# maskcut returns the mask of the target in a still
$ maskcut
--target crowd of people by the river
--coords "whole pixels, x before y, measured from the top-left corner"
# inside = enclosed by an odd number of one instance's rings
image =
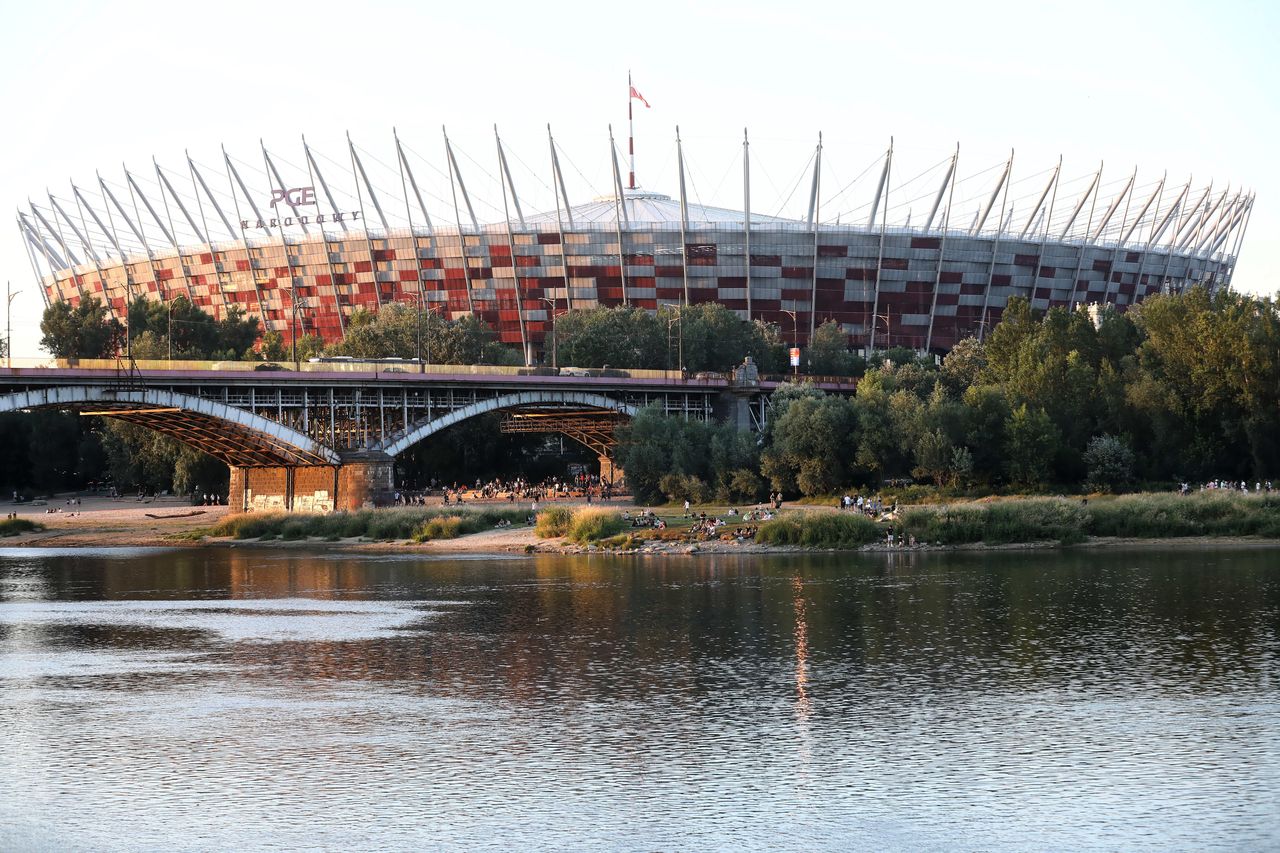
[[[1252,491],[1248,482],[1219,479],[1215,479],[1207,482],[1200,486],[1199,491],[1231,491],[1246,494],[1252,493],[1271,494],[1274,485],[1271,480],[1253,482]],[[1178,492],[1183,495],[1189,494],[1192,490],[1188,482],[1181,482]]]
[[[433,478],[426,489],[417,490],[407,489],[394,492],[394,504],[404,506],[416,505],[424,506],[439,499],[444,506],[475,502],[507,502],[528,501],[532,503],[564,500],[585,499],[588,504],[596,500],[610,500],[617,494],[614,484],[596,475],[580,474],[576,476],[549,477],[538,482],[518,477],[508,479],[496,478],[486,481],[478,478],[471,484],[457,482],[447,483]]]
[[[883,515],[897,513],[897,501],[888,504],[879,496],[851,495],[847,493],[841,497],[840,506],[842,510],[855,511],[872,518],[878,518]]]

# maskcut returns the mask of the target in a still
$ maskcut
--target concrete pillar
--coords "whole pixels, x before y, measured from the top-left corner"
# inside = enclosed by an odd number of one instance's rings
[[[342,455],[342,463],[338,470],[335,510],[347,510],[390,505],[394,497],[393,476],[393,457],[386,454],[366,451],[358,451]]]
[[[625,473],[621,467],[617,466],[612,458],[603,455],[598,457],[601,481],[613,483],[616,486],[621,484],[625,477]]]
[[[390,505],[393,497],[392,458],[385,454],[363,452],[344,455],[341,466],[251,467],[231,466],[228,504],[232,512],[264,511],[327,512]]]

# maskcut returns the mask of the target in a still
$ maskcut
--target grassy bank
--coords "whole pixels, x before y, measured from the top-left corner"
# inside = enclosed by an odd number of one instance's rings
[[[581,507],[573,509],[566,507],[553,507],[538,514],[535,532],[539,538],[566,537],[577,544],[587,544],[608,540],[621,534],[626,525],[619,511],[597,507]]]
[[[770,545],[785,545],[827,548],[856,547],[879,540],[883,535],[879,526],[871,519],[859,513],[819,510],[792,513],[761,523],[757,531],[755,542]]]
[[[996,544],[1054,541],[1064,544],[1078,543],[1089,537],[1158,538],[1248,536],[1280,538],[1280,498],[1221,492],[1207,492],[1184,496],[1168,493],[1133,494],[1085,501],[1065,498],[1029,498],[942,506],[916,507],[905,510],[893,527],[899,535],[913,535],[922,543],[949,545],[977,543]]]
[[[381,541],[402,540],[427,541],[452,538],[491,529],[503,521],[522,525],[528,520],[525,509],[495,508],[469,510],[405,507],[323,515],[271,513],[237,515],[225,519],[216,526],[199,532],[205,535],[249,539],[298,541],[313,538],[335,541],[346,538],[362,538]]]
[[[0,520],[0,537],[7,537],[14,536],[29,532],[45,530],[45,526],[41,524],[22,518],[13,518],[9,519]]]

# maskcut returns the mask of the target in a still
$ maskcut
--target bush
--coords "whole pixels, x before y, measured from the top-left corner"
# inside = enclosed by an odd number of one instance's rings
[[[601,508],[587,507],[575,510],[567,536],[570,540],[580,544],[584,544],[609,538],[622,532],[625,526],[621,514],[615,511]]]
[[[659,482],[660,491],[671,501],[679,502],[685,500],[695,504],[707,502],[709,491],[707,484],[695,475],[679,474],[673,474],[663,475]]]
[[[458,537],[463,526],[463,518],[457,515],[431,518],[416,530],[413,536],[414,541],[421,542],[439,539],[452,539]]]
[[[22,518],[13,518],[11,519],[0,520],[0,537],[6,537],[19,535],[23,533],[44,530],[45,525]]]
[[[540,538],[551,538],[564,536],[568,534],[572,520],[573,512],[571,508],[567,507],[555,506],[538,513],[535,528],[535,535]]]
[[[763,523],[757,532],[755,541],[762,544],[779,545],[798,545],[810,547],[854,547],[877,541],[880,537],[880,529],[874,521],[858,513],[813,511],[787,515]]]

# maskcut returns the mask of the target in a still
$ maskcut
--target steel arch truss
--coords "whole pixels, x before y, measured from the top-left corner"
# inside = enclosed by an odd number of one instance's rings
[[[464,420],[486,413],[500,410],[557,407],[585,408],[613,414],[618,417],[633,417],[639,411],[636,406],[597,393],[556,390],[558,391],[531,391],[503,394],[477,400],[467,405],[453,409],[437,417],[424,419],[413,424],[406,430],[393,434],[372,449],[395,456],[417,443]]]
[[[212,399],[193,396],[164,389],[123,389],[99,386],[54,386],[0,396],[0,413],[45,408],[67,409],[114,418],[156,431],[209,454],[230,465],[242,467],[273,467],[338,465],[340,460],[335,452],[294,429],[254,413],[230,406]]]

